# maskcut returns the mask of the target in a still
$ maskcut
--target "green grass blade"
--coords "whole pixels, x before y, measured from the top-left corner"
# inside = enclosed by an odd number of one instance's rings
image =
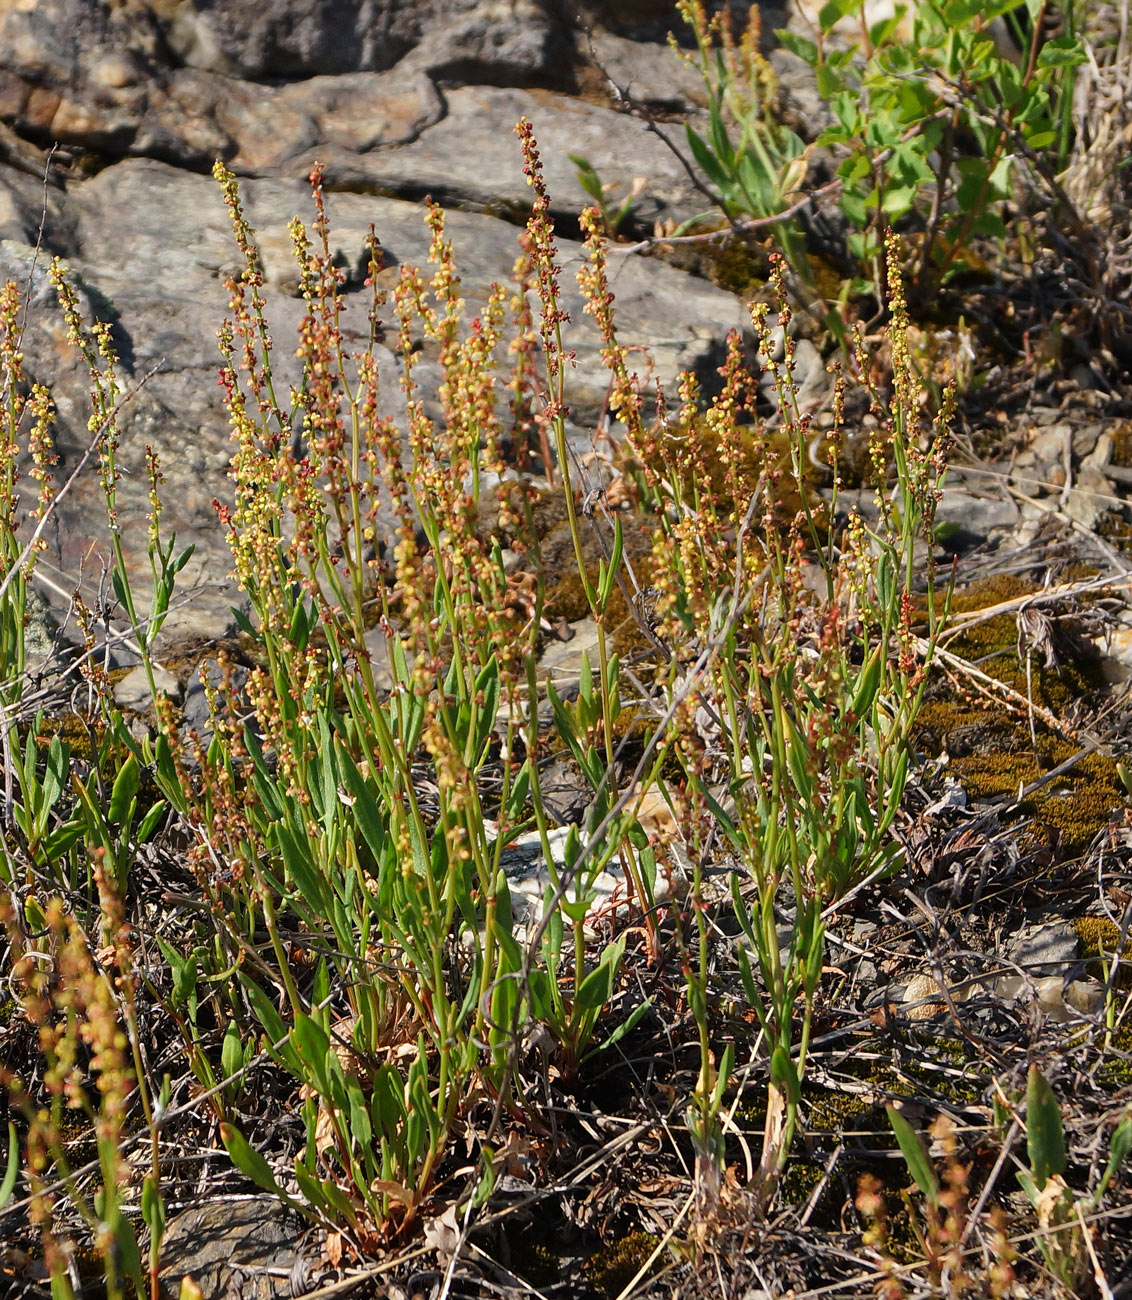
[[[920,1137],[899,1111],[889,1104],[886,1108],[889,1120],[909,1172],[917,1186],[933,1208],[939,1207],[940,1186],[929,1157]]]

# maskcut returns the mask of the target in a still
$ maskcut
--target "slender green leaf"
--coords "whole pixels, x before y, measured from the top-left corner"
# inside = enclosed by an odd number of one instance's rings
[[[337,793],[338,779],[335,763],[336,750],[325,713],[320,712],[318,716],[319,746],[317,761],[318,793],[321,806],[318,810],[325,834],[329,836],[334,826],[340,806]]]
[[[138,844],[146,844],[159,824],[168,804],[163,800],[157,800],[150,808],[143,818],[138,828],[136,836]]]
[[[158,784],[165,795],[173,802],[180,812],[184,812],[187,806],[170,745],[164,734],[159,734],[154,744],[154,762]]]
[[[600,179],[593,165],[584,156],[574,153],[567,153],[567,157],[576,169],[576,177],[583,190],[600,205],[604,205],[604,193]]]
[[[300,1160],[296,1160],[294,1172],[296,1181],[302,1194],[311,1205],[325,1212],[333,1212],[333,1208],[323,1191],[321,1181],[304,1166]]]
[[[166,1217],[164,1202],[159,1186],[151,1174],[147,1174],[143,1182],[141,1201],[142,1216],[151,1234],[151,1255],[153,1255],[153,1244],[159,1245],[165,1229]]]
[[[313,863],[305,835],[299,836],[287,822],[279,821],[273,828],[274,838],[281,852],[287,873],[305,904],[316,915],[325,916],[329,908],[329,900],[326,893],[325,882]]]
[[[187,1001],[195,990],[197,979],[197,956],[195,951],[183,956],[179,950],[158,936],[157,942],[173,976],[172,1003],[175,1008]]]
[[[244,1063],[243,1047],[239,1029],[235,1021],[231,1021],[222,1042],[221,1051],[221,1065],[224,1077],[227,1078],[237,1073],[242,1067]]]
[[[14,1124],[9,1120],[8,1129],[8,1152],[7,1165],[3,1179],[0,1183],[0,1208],[11,1198],[19,1173],[19,1145],[17,1132]]]
[[[614,1046],[620,1042],[638,1026],[653,1004],[653,999],[649,997],[635,1007],[627,1018],[605,1038],[581,1057],[582,1062]]]
[[[242,973],[241,978],[246,996],[251,1003],[257,1018],[265,1030],[270,1043],[277,1044],[286,1039],[289,1031],[274,1005],[264,992],[247,975]],[[163,952],[166,945],[162,944]]]
[[[1027,1148],[1031,1172],[1039,1191],[1043,1189],[1051,1176],[1063,1174],[1066,1164],[1066,1154],[1060,1108],[1055,1094],[1037,1066],[1032,1064],[1028,1070],[1026,1096],[1026,1118]]]
[[[132,1223],[121,1211],[116,1204],[109,1212],[103,1214],[103,1218],[110,1225],[117,1251],[117,1261],[123,1273],[133,1283],[138,1295],[144,1294],[140,1251]]]
[[[1016,1177],[1032,1207],[1037,1209],[1041,1201],[1041,1193],[1030,1174],[1024,1170],[1016,1170]]]
[[[695,161],[710,182],[722,193],[730,189],[731,181],[707,144],[691,126],[686,123],[686,136]]]
[[[42,787],[43,811],[45,815],[53,809],[65,785],[69,762],[69,749],[57,735],[52,737],[48,748]]]
[[[934,1209],[939,1206],[940,1186],[929,1157],[919,1135],[895,1107],[889,1104],[886,1108],[889,1120],[909,1172],[917,1186]]]
[[[386,826],[380,807],[355,763],[340,741],[337,741],[338,765],[348,797],[353,800],[352,807],[354,818],[375,860],[380,861],[386,841]]]
[[[250,1145],[239,1130],[227,1122],[220,1122],[220,1135],[229,1156],[237,1169],[263,1190],[270,1192],[284,1200],[289,1200],[283,1189],[278,1183],[266,1159]]]
[[[309,1078],[322,1097],[339,1109],[343,1109],[346,1102],[343,1071],[337,1056],[331,1049],[329,1035],[313,1017],[300,1013],[291,1032],[291,1037],[309,1074]]]
[[[855,718],[862,719],[869,716],[879,689],[884,659],[884,647],[878,644],[858,677],[856,688],[849,705],[849,710]]]
[[[483,698],[478,707],[476,734],[474,740],[473,762],[479,763],[493,735],[496,724],[501,690],[501,684],[498,661],[493,654],[477,676],[475,684],[476,695]]]
[[[758,989],[755,983],[749,959],[745,950],[742,946],[737,946],[736,951],[741,979],[745,995],[749,1004],[756,1007],[760,1002],[760,997]]]
[[[801,1083],[797,1068],[788,1049],[780,1042],[773,1050],[771,1056],[771,1078],[781,1089],[789,1104],[798,1105],[801,1097]]]
[[[301,653],[306,647],[309,640],[310,626],[304,602],[300,599],[294,607],[292,613],[289,639],[293,647]]]
[[[373,1133],[368,1106],[360,1085],[356,1078],[348,1075],[345,1082],[348,1103],[349,1129],[350,1138],[360,1150],[365,1151],[372,1145]]]
[[[84,829],[83,821],[70,820],[47,834],[42,840],[42,851],[49,861],[56,862],[63,858],[81,837]],[[13,809],[18,814],[19,809]]]
[[[1126,1110],[1124,1117],[1117,1126],[1110,1140],[1110,1148],[1109,1159],[1093,1200],[1097,1204],[1113,1178],[1125,1165],[1132,1151],[1132,1106]],[[0,1205],[4,1204],[2,1192],[0,1192]]]
[[[733,1043],[728,1043],[724,1050],[717,1073],[711,1101],[712,1110],[717,1114],[722,1103],[723,1095],[730,1083],[734,1065],[735,1048]]]
[[[599,608],[604,611],[608,606],[612,591],[621,563],[623,553],[624,541],[623,527],[620,517],[615,517],[614,526],[614,538],[612,554],[607,567],[603,565],[603,571],[599,582],[598,601]]]
[[[578,989],[574,1005],[578,1011],[596,1011],[605,1006],[609,999],[612,990],[613,976],[608,966],[600,964],[583,979]]]
[[[126,828],[132,820],[135,799],[140,781],[140,767],[134,755],[130,754],[119,771],[113,785],[108,811],[108,818],[111,824]]]

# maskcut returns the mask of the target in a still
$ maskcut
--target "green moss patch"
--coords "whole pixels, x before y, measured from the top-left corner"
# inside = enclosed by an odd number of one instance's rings
[[[626,1287],[658,1245],[660,1239],[653,1234],[638,1231],[631,1233],[597,1252],[585,1263],[583,1270],[590,1285],[607,1296],[615,1297]]]
[[[1119,927],[1106,917],[1082,916],[1072,921],[1072,927],[1077,937],[1079,958],[1089,961],[1088,972],[1093,978],[1103,982],[1107,980],[1113,956],[1119,954],[1121,969],[1116,981],[1119,988],[1132,988],[1132,960],[1129,956],[1127,943],[1121,948],[1121,935]],[[1126,1050],[1132,1049],[1132,1026],[1126,1033],[1130,1040]]]
[[[971,663],[1034,706],[1033,731],[1025,704],[1008,704],[982,694],[973,686],[960,697],[938,688],[925,703],[918,720],[917,745],[929,757],[949,756],[949,768],[973,800],[1017,800],[1021,791],[1078,754],[1082,747],[1049,729],[1042,714],[1061,718],[1075,702],[1105,687],[1099,662],[1065,657],[1054,667],[1047,667],[1042,653],[1019,654],[1016,614],[1011,610],[977,623],[949,642],[948,650]],[[1078,760],[1064,774],[1021,801],[1018,813],[1035,821],[1027,840],[1032,846],[1046,840],[1068,855],[1082,853],[1125,800],[1115,760],[1097,751]],[[985,610],[1038,590],[1037,584],[1013,575],[1002,575],[975,583],[955,595],[952,608],[956,614]]]

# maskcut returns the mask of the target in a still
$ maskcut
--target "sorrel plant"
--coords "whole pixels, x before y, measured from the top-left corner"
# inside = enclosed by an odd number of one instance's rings
[[[238,616],[252,663],[243,687],[231,662],[203,675],[211,706],[209,735],[188,734],[155,683],[153,648],[186,555],[161,534],[159,462],[150,454],[149,615],[133,595],[115,506],[117,422],[122,395],[109,331],[86,332],[64,275],[55,272],[63,313],[92,374],[92,424],[111,530],[114,589],[153,687],[156,728],[140,741],[126,724],[92,658],[83,656],[104,728],[88,785],[63,794],[64,748],[38,744],[39,723],[21,736],[21,839],[4,859],[9,892],[25,863],[42,863],[77,900],[74,925],[103,926],[128,994],[109,1004],[79,956],[62,986],[85,990],[69,1035],[110,1020],[121,1026],[100,1123],[125,1143],[127,1118],[115,1099],[136,1087],[153,1160],[143,1199],[154,1288],[163,1222],[157,1135],[168,1094],[147,1077],[131,1008],[140,988],[165,1008],[235,1165],[328,1229],[334,1250],[362,1254],[418,1220],[475,1099],[518,1113],[532,1104],[515,1089],[519,1050],[532,1024],[546,1025],[563,1075],[639,1021],[641,1001],[615,1026],[602,1019],[619,986],[628,935],[603,940],[587,927],[599,871],[620,865],[629,913],[657,958],[657,853],[636,819],[649,789],[661,785],[690,846],[691,882],[673,917],[701,1064],[688,1109],[704,1213],[718,1195],[722,1156],[720,1113],[734,1058],[714,1055],[707,864],[722,847],[741,865],[730,894],[744,933],[741,985],[763,1028],[770,1103],[761,1174],[766,1199],[790,1149],[830,908],[900,862],[889,840],[909,766],[909,734],[941,615],[931,578],[919,585],[917,545],[930,535],[942,441],[922,451],[899,280],[892,280],[894,396],[875,400],[875,515],[838,524],[838,500],[821,505],[806,477],[816,434],[796,407],[787,334],[777,433],[764,424],[738,338],[729,339],[721,391],[706,403],[691,376],[681,380],[678,413],[640,390],[617,336],[599,211],[588,209],[583,289],[612,375],[611,413],[626,430],[626,466],[655,525],[653,643],[662,649],[632,779],[619,775],[614,737],[630,678],[606,625],[615,582],[632,582],[616,520],[606,558],[591,572],[566,437],[569,362],[549,206],[530,126],[518,128],[534,200],[513,291],[497,287],[469,320],[441,210],[429,204],[429,270],[402,267],[391,296],[407,422],[380,415],[381,247],[371,233],[367,341],[352,355],[343,340],[344,278],[334,263],[319,169],[311,175],[315,223],[290,227],[306,311],[300,330],[301,382],[284,395],[275,376],[261,259],[232,174],[216,168],[242,259],[218,342],[233,443],[231,502],[217,505],[246,605]],[[576,698],[561,699],[536,674],[545,587],[530,510],[531,485],[502,454],[533,439],[564,502],[583,589],[598,633],[596,663],[583,662]],[[169,816],[187,836],[199,919],[187,946],[161,940],[164,971],[135,972],[120,904],[130,897],[137,851]],[[242,1073],[264,1055],[299,1091],[306,1142],[291,1168],[274,1168],[236,1123]],[[594,796],[556,865],[538,771],[552,740],[538,718],[543,700]],[[57,1009],[40,991],[73,938],[60,920],[55,947],[25,961],[31,934],[60,911],[38,881],[19,909],[4,895],[17,984],[44,1024]],[[522,934],[514,922],[503,851],[529,829],[537,830],[550,877],[541,917]],[[0,520],[7,571],[3,680],[17,682],[22,668],[22,552],[13,507]],[[428,416],[415,371],[422,342],[440,362],[439,419]],[[8,437],[27,419],[46,469],[46,396],[26,415],[11,407]],[[111,1225],[121,1167],[107,1165],[103,1220]],[[105,809],[95,794],[96,765],[107,764],[112,794]],[[10,406],[19,388],[12,343],[4,352]],[[756,310],[752,326],[773,369],[766,317]],[[480,1153],[480,1195],[495,1176],[488,1142]],[[824,454],[837,465],[841,397]],[[206,1000],[220,1032],[209,1038],[197,1014]],[[509,342],[514,367],[502,383],[498,361]],[[128,1238],[112,1244],[133,1276]]]
[[[836,374],[831,428],[824,437],[799,410],[781,257],[774,271],[786,355],[779,364],[765,305],[751,308],[761,364],[773,379],[778,408],[773,426],[759,413],[757,377],[743,362],[741,339],[731,334],[719,393],[705,407],[690,375],[681,382],[681,407],[668,418],[645,424],[639,391],[614,333],[596,212],[582,217],[589,232],[591,307],[598,306],[614,388],[613,407],[626,423],[628,446],[637,454],[642,498],[657,520],[654,549],[657,631],[670,650],[666,689],[681,777],[668,782],[670,798],[682,813],[692,857],[691,915],[695,942],[683,950],[689,1000],[700,1030],[701,1070],[689,1114],[704,1202],[712,1203],[723,1167],[718,1117],[733,1058],[715,1062],[709,1035],[709,940],[702,868],[721,838],[745,870],[731,874],[731,898],[748,946],[737,948],[743,988],[764,1032],[770,1077],[760,1181],[767,1201],[784,1167],[796,1123],[828,918],[845,898],[899,867],[899,848],[890,835],[908,778],[912,732],[948,599],[936,593],[932,538],[953,395],[948,391],[931,429],[921,430],[921,395],[908,347],[908,321],[895,237],[889,236],[892,392],[870,392],[871,522],[854,506],[843,519],[838,461],[844,438],[845,377]],[[828,502],[818,498],[810,482],[819,450],[827,457],[833,485]],[[860,383],[873,372],[865,344],[858,338],[855,360]],[[788,919],[788,942],[780,940],[781,920]]]

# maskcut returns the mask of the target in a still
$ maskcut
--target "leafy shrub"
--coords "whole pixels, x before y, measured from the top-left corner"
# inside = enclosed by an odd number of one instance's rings
[[[831,0],[821,8],[814,39],[786,29],[775,33],[782,44],[814,68],[818,90],[836,120],[815,142],[838,154],[839,202],[849,224],[848,249],[856,265],[869,275],[878,301],[885,295],[881,263],[885,228],[898,225],[907,231],[915,296],[926,297],[961,271],[979,263],[971,251],[975,237],[1006,238],[1005,205],[1020,193],[1036,196],[1028,207],[1051,207],[1054,215],[1079,227],[1081,220],[1058,180],[1070,151],[1074,69],[1087,58],[1073,30],[1073,7],[1063,6],[1062,34],[1048,39],[1042,21],[1048,7],[1033,0],[1001,0],[992,6],[973,0],[919,0],[866,27],[863,0]],[[809,261],[802,218],[810,150],[777,118],[774,76],[759,52],[757,6],[741,39],[734,39],[727,11],[709,20],[700,0],[685,0],[676,7],[696,36],[698,66],[707,91],[708,132],[685,126],[692,158],[715,192],[724,215],[741,230],[769,232],[800,281],[804,306],[817,302],[829,328],[841,334]],[[1008,20],[1022,45],[1020,59],[1000,48],[1001,24]],[[859,25],[861,39],[847,42],[840,34],[847,23]],[[846,283],[845,290],[866,287],[869,279]],[[1028,32],[1021,23],[1023,9],[1032,22]]]
[[[1001,50],[993,23],[1026,10],[1033,21],[1045,14],[1046,5],[1006,0],[990,5],[971,0],[920,0],[863,30],[861,43],[839,47],[830,40],[836,23],[863,14],[863,0],[831,0],[821,11],[816,42],[785,31],[777,33],[783,44],[814,67],[819,91],[837,120],[817,141],[847,154],[840,166],[842,210],[851,223],[850,251],[864,264],[880,255],[883,229],[913,214],[917,217],[917,289],[926,293],[969,265],[969,243],[977,234],[1004,238],[1006,227],[1001,209],[1019,183],[1044,192],[1053,201],[1063,198],[1056,177],[1067,157],[1074,68],[1086,58],[1071,30],[1072,7],[1064,9],[1068,31],[1046,40],[1039,20],[1023,40],[1020,61]]]

